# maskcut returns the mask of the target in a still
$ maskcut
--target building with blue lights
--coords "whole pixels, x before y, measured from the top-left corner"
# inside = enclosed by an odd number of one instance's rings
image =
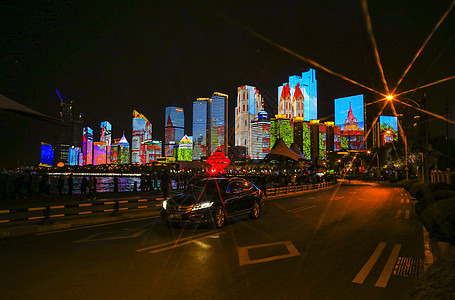
[[[302,72],[302,76],[294,75],[289,77],[289,81],[278,87],[278,114],[284,115],[288,118],[303,117],[306,122],[313,119],[317,119],[317,86],[316,73],[314,69],[310,69],[306,72]]]
[[[193,102],[193,160],[198,160],[205,159],[210,156],[210,135],[211,131],[209,129],[211,116],[210,115],[210,110],[211,98],[199,98]]]

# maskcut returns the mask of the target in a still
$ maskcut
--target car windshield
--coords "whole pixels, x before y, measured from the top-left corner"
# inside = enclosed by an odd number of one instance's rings
[[[203,180],[199,181],[193,185],[190,189],[194,192],[195,192],[199,193],[203,191],[208,195],[215,195],[219,193],[223,193],[226,189],[227,185],[227,180],[225,179],[206,179],[208,180]]]

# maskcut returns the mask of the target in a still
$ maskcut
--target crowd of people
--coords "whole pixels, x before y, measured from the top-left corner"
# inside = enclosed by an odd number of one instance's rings
[[[252,182],[258,187],[263,190],[269,188],[286,186],[291,185],[304,185],[318,183],[325,181],[332,181],[334,176],[328,174],[321,176],[314,174],[270,173],[255,173],[215,175],[196,171],[192,172],[171,172],[167,169],[160,172],[155,172],[147,174],[142,174],[139,181],[135,179],[134,184],[133,191],[152,192],[162,193],[163,197],[168,197],[171,190],[183,190],[188,187],[189,183],[195,179],[210,176],[241,176]],[[34,196],[48,196],[52,193],[57,194],[58,198],[66,197],[73,198],[73,194],[79,194],[78,199],[82,201],[88,199],[92,200],[96,199],[98,185],[97,176],[84,176],[76,178],[71,174],[65,176],[61,175],[53,179],[46,173],[39,174],[35,173],[25,172],[10,177],[0,173],[0,198],[17,199],[25,199]],[[103,192],[119,192],[119,177],[113,176],[109,185],[110,190],[102,189]]]

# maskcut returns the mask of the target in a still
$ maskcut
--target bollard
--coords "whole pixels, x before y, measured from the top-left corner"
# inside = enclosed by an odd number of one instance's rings
[[[44,219],[37,223],[40,225],[48,225],[53,223],[54,222],[50,220],[50,205],[46,205],[45,210],[44,208],[43,213]]]
[[[114,204],[113,205],[113,212],[109,215],[114,216],[118,216],[120,215],[119,208],[119,200],[116,200]]]

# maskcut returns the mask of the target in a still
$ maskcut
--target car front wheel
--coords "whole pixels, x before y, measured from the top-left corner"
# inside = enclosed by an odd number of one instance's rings
[[[254,201],[252,208],[252,209],[249,215],[251,219],[255,219],[259,218],[261,211],[261,206],[258,201]]]
[[[214,219],[215,227],[217,228],[223,228],[226,222],[226,216],[224,210],[221,206],[219,206],[215,208],[214,213]]]

